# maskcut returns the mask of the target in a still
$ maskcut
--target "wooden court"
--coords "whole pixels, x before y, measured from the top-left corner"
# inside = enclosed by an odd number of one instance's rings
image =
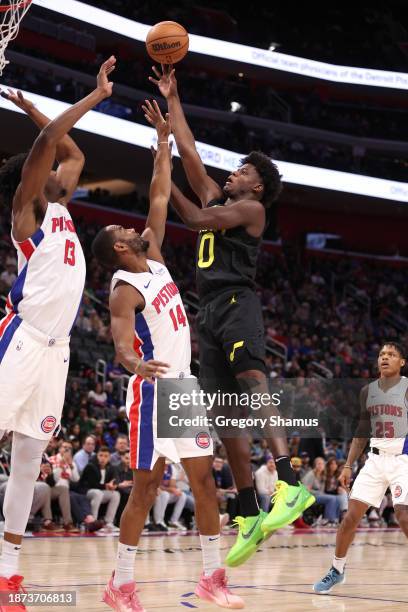
[[[229,582],[245,600],[247,610],[254,612],[267,610],[300,612],[320,609],[332,612],[407,610],[408,602],[408,542],[399,530],[378,531],[373,529],[358,534],[349,556],[346,584],[339,586],[331,595],[319,596],[313,593],[311,586],[328,568],[334,551],[335,531],[306,534],[287,532],[275,534],[247,564],[239,568],[228,570]],[[77,607],[58,606],[29,607],[30,610],[97,612],[110,609],[101,601],[101,593],[114,565],[117,537],[92,537],[26,538],[23,545],[22,567],[28,589],[76,590]],[[193,609],[213,611],[221,609],[200,601],[192,594],[201,566],[201,560],[198,536],[175,535],[143,535],[136,561],[136,576],[140,589],[140,598],[147,610],[179,611]],[[223,536],[222,547],[224,556],[234,539],[233,535]]]

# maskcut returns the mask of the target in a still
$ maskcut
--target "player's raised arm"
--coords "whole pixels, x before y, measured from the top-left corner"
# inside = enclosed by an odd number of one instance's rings
[[[77,186],[85,161],[85,157],[80,149],[69,135],[65,134],[56,146],[56,159],[58,163],[58,167],[56,173],[56,177],[61,188],[66,194],[58,201],[63,204],[68,204]],[[45,115],[37,109],[33,102],[25,98],[21,91],[14,92],[11,88],[6,91],[1,91],[1,95],[8,100],[24,111],[37,126],[41,130],[49,124],[51,120]]]
[[[142,107],[144,111],[146,119],[157,131],[158,140],[157,151],[152,147],[154,162],[153,172],[150,186],[149,201],[149,211],[146,223],[146,229],[143,234],[150,242],[152,248],[152,237],[159,251],[160,250],[164,239],[168,205],[170,197],[171,183],[171,152],[169,148],[168,138],[171,132],[170,120],[168,114],[164,118],[156,101],[150,102],[146,100],[146,104]]]
[[[230,206],[214,206],[201,209],[196,206],[192,201],[185,197],[178,187],[172,181],[171,186],[171,203],[183,221],[190,229],[197,230],[218,230],[229,229],[240,226],[245,227],[249,233],[257,234],[261,235],[265,219],[265,211],[263,205],[259,202],[254,200],[242,201]]]
[[[44,209],[47,203],[44,193],[45,188],[56,157],[56,149],[59,142],[71,129],[79,119],[101,101],[111,95],[113,84],[108,80],[108,76],[115,67],[116,60],[112,55],[101,67],[97,77],[97,87],[87,96],[72,106],[51,122],[43,129],[37,138],[26,160],[22,170],[21,181],[13,200],[13,234],[16,240],[21,241],[32,235],[37,228],[35,211],[38,206]]]
[[[155,360],[143,361],[136,353],[134,347],[135,311],[144,308],[145,303],[143,297],[135,288],[128,284],[121,281],[116,284],[110,295],[109,305],[111,317],[111,329],[117,357],[122,365],[129,371],[137,374],[149,382],[153,383],[153,377],[159,377],[166,372],[169,365],[165,363]]]
[[[174,68],[170,65],[162,65],[162,74],[156,67],[152,67],[157,79],[149,76],[149,80],[157,85],[161,93],[167,100],[173,132],[177,146],[187,177],[192,188],[199,198],[203,207],[207,206],[210,201],[214,199],[218,199],[222,197],[222,191],[218,184],[207,174],[205,167],[197,151],[194,137],[189,127],[185,117],[178,93],[177,84]]]

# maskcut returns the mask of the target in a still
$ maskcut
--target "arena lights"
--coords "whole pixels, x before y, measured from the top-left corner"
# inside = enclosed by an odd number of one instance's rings
[[[335,65],[284,54],[275,51],[262,49],[191,34],[189,51],[212,56],[246,63],[334,82],[408,90],[408,74],[381,70]],[[132,39],[144,42],[148,31],[151,26],[137,22],[75,0],[33,0],[33,4],[43,7],[79,20],[117,33]]]
[[[408,203],[408,183],[399,182],[310,166],[281,161],[276,161],[285,182],[300,185],[391,200]],[[78,129],[144,148],[148,148],[156,142],[156,133],[153,128],[94,111],[90,111],[75,125]],[[236,167],[244,154],[230,151],[204,143],[197,142],[197,149],[205,165],[230,172]],[[66,103],[28,92],[23,91],[23,95],[34,102],[45,114],[53,118],[70,106]],[[5,109],[16,112],[24,112],[5,99],[0,96],[0,109]],[[175,147],[175,155],[179,155]]]

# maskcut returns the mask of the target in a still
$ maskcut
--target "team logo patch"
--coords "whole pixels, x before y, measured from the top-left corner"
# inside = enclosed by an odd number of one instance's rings
[[[41,423],[41,428],[44,433],[49,433],[53,431],[56,425],[56,419],[55,417],[50,415],[50,416],[45,417]]]
[[[208,433],[206,432],[201,432],[197,434],[195,438],[197,446],[200,448],[204,449],[208,449],[210,445],[210,437]]]
[[[395,498],[399,498],[402,494],[402,487],[400,485],[396,485],[394,492],[394,496]]]

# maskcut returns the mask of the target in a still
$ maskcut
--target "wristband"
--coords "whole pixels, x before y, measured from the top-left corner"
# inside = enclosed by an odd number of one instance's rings
[[[343,469],[348,468],[346,469],[351,469],[352,471],[352,466],[350,465],[345,464],[344,466],[343,464]]]
[[[167,144],[168,145],[169,144],[168,141],[163,141],[156,143],[159,145],[163,144]]]

